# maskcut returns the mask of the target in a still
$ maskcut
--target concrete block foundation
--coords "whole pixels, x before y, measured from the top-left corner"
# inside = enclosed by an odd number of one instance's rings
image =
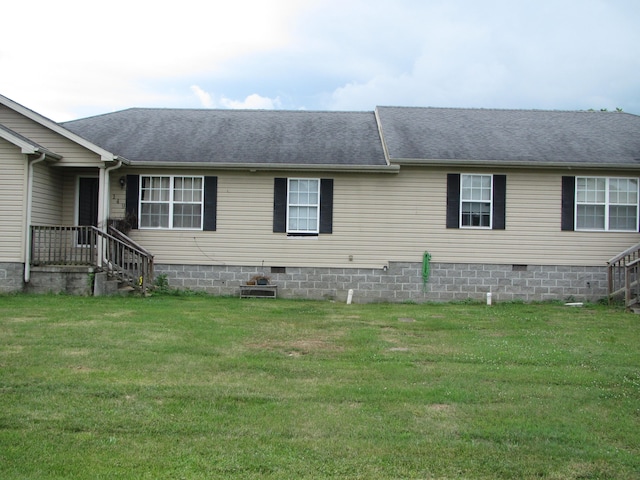
[[[346,301],[349,288],[354,290],[353,301],[361,303],[374,302],[441,302],[473,299],[484,300],[487,293],[491,292],[493,302],[521,300],[526,302],[555,300],[564,301],[584,301],[595,302],[607,296],[607,267],[476,264],[431,263],[429,280],[423,283],[422,272],[422,263],[391,262],[386,270],[365,268],[278,267],[273,269],[266,267],[191,265],[155,265],[155,275],[166,275],[170,287],[205,292],[216,295],[239,295],[239,286],[256,274],[265,274],[271,277],[271,283],[278,286],[278,297]]]
[[[258,274],[269,275],[272,284],[278,285],[278,298],[299,298],[325,300],[346,301],[349,289],[354,289],[353,302],[361,303],[376,302],[439,302],[469,300],[484,300],[490,291],[494,302],[519,300],[524,302],[553,300],[594,302],[607,297],[607,267],[436,263],[431,262],[429,280],[423,283],[421,263],[391,262],[386,270],[366,268],[284,267],[192,265],[156,264],[155,275],[165,275],[170,287],[205,292],[215,295],[239,296],[241,284]],[[85,266],[71,267],[63,266],[33,267],[29,284],[23,282],[24,265],[19,263],[0,263],[0,293],[26,292],[33,293],[65,293],[77,295],[93,295],[94,268]]]

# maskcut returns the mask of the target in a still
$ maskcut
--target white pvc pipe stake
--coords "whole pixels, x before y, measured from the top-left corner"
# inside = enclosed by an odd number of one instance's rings
[[[350,305],[352,303],[353,293],[353,289],[350,289],[348,290],[347,305]]]

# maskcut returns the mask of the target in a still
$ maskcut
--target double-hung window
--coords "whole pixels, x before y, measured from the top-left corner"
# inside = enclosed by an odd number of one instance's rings
[[[140,228],[174,229],[191,229],[202,230],[203,223],[204,177],[178,176],[140,176],[140,195],[139,222]]]
[[[317,236],[321,234],[331,234],[333,230],[333,194],[334,180],[329,178],[274,178],[273,233],[286,233],[291,236]]]
[[[287,231],[290,233],[319,233],[320,187],[320,179],[298,179],[288,178],[287,223]]]
[[[447,178],[447,199],[446,222],[447,228],[483,229],[502,230],[506,228],[506,175],[500,174],[468,174],[448,173]]]
[[[460,227],[466,227],[491,228],[492,222],[492,175],[463,174],[461,176]]]
[[[638,178],[576,177],[575,190],[575,214],[576,230],[634,231],[638,231]]]

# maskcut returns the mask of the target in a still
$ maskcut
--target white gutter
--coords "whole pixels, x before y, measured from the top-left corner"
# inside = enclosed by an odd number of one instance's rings
[[[398,166],[414,166],[437,167],[478,167],[538,169],[542,168],[559,170],[576,169],[581,169],[585,170],[590,169],[624,169],[624,170],[640,168],[640,163],[636,164],[626,163],[591,163],[569,162],[564,163],[544,161],[511,160],[505,161],[485,160],[431,159],[401,158],[391,158],[391,164]]]
[[[33,187],[34,165],[45,160],[46,154],[42,152],[39,158],[29,161],[28,165],[27,194],[26,228],[25,262],[24,271],[24,282],[28,284],[30,280],[31,244],[32,240],[31,231],[31,225],[33,202]]]

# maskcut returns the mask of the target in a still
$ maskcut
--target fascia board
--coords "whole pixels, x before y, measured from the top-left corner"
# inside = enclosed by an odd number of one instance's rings
[[[0,137],[19,148],[20,148],[22,154],[31,155],[37,154],[44,153],[49,159],[58,160],[62,158],[62,156],[48,150],[40,147],[28,142],[17,136],[12,134],[4,129],[0,129]]]
[[[404,166],[457,167],[481,167],[504,168],[548,169],[618,169],[640,169],[640,161],[637,165],[625,163],[563,162],[565,163],[552,162],[503,161],[485,160],[462,160],[440,159],[408,159],[394,158],[390,160],[392,165]]]
[[[105,150],[98,146],[75,134],[66,129],[55,122],[1,95],[0,96],[0,103],[22,115],[72,141],[84,147],[100,156],[101,160],[106,162],[117,160],[117,156],[112,153]]]

